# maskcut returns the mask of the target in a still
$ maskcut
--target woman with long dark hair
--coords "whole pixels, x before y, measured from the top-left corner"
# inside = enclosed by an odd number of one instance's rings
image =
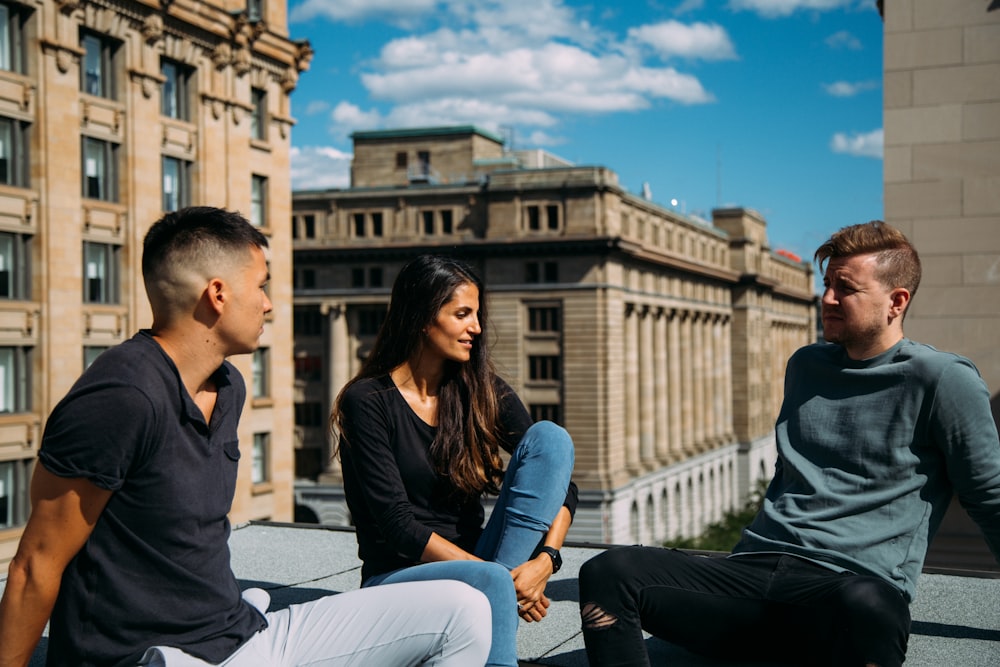
[[[484,340],[487,327],[485,286],[468,265],[450,258],[425,255],[408,262],[396,278],[386,319],[360,372],[340,391],[330,420],[339,440],[346,498],[356,528],[363,586],[417,580],[458,579],[481,589],[491,601],[493,641],[487,665],[515,667],[518,616],[529,622],[543,619],[549,602],[544,593],[546,582],[562,563],[559,551],[575,511],[577,492],[570,479],[574,457],[572,441],[564,429],[548,421],[534,424],[513,390],[497,376]],[[482,496],[500,494],[485,529]],[[505,473],[499,450],[512,454]]]

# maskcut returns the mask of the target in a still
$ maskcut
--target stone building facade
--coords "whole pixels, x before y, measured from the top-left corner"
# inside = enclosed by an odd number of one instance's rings
[[[95,355],[152,323],[140,273],[141,243],[147,227],[165,212],[189,204],[209,204],[243,211],[270,237],[273,314],[266,324],[261,353],[234,358],[250,389],[240,433],[243,453],[232,518],[237,521],[259,518],[292,518],[292,436],[291,303],[290,188],[288,184],[291,118],[288,97],[311,56],[310,45],[289,40],[285,3],[237,0],[202,1],[0,0],[0,563],[11,559],[28,512],[28,484],[47,415]]]
[[[575,478],[582,500],[570,538],[609,543],[653,542],[695,534],[741,500],[760,477],[770,477],[774,459],[773,422],[779,405],[784,362],[794,349],[815,339],[815,321],[811,266],[771,250],[762,216],[746,208],[715,210],[712,222],[685,216],[622,189],[614,172],[601,166],[575,166],[545,152],[507,152],[501,138],[474,126],[355,132],[351,188],[293,193],[293,219],[298,507],[301,517],[336,524],[349,524],[327,426],[330,405],[344,383],[358,370],[382,319],[395,275],[406,261],[423,252],[454,254],[478,267],[489,292],[490,344],[500,374],[511,383],[536,419],[552,419],[570,430],[577,448]]]
[[[924,278],[906,320],[907,336],[968,357],[976,364],[991,393],[994,418],[1000,421],[1000,228],[1000,3],[993,0],[884,0],[884,196],[886,221],[904,230],[922,255]],[[950,512],[929,555],[928,563],[980,567],[997,566],[975,526],[957,506]]]

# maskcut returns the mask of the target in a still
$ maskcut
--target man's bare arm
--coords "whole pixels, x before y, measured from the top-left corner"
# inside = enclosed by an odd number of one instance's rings
[[[83,478],[62,478],[51,473],[38,463],[35,468],[31,484],[32,511],[14,558],[10,564],[6,586],[0,605],[0,667],[22,667],[28,664],[55,603],[64,569],[89,537],[97,520],[111,496],[111,491],[102,489]]]

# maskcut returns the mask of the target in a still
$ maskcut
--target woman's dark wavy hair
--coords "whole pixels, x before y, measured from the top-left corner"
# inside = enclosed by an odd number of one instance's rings
[[[419,357],[424,338],[423,330],[434,321],[442,307],[452,299],[457,288],[467,283],[478,287],[480,301],[478,315],[481,332],[474,340],[469,361],[464,363],[448,361],[438,392],[438,424],[436,436],[430,447],[430,455],[438,474],[449,479],[460,496],[475,496],[485,492],[498,493],[504,469],[499,455],[500,443],[499,399],[494,386],[495,372],[486,343],[488,327],[485,286],[470,266],[453,258],[422,254],[404,266],[394,282],[388,311],[371,351],[358,374],[342,389],[336,400],[330,421],[332,429],[344,436],[342,402],[346,390],[361,379],[384,376],[404,362]]]

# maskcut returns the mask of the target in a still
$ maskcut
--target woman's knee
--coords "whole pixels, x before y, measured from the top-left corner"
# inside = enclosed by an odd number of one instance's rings
[[[571,468],[575,455],[575,451],[571,436],[564,428],[550,421],[540,421],[535,423],[526,431],[524,439],[530,442],[537,442],[543,444],[536,455],[549,459],[554,462],[568,462]]]
[[[455,578],[468,584],[481,591],[494,603],[499,602],[512,604],[517,599],[510,571],[500,563],[488,561],[462,561],[461,575]]]

